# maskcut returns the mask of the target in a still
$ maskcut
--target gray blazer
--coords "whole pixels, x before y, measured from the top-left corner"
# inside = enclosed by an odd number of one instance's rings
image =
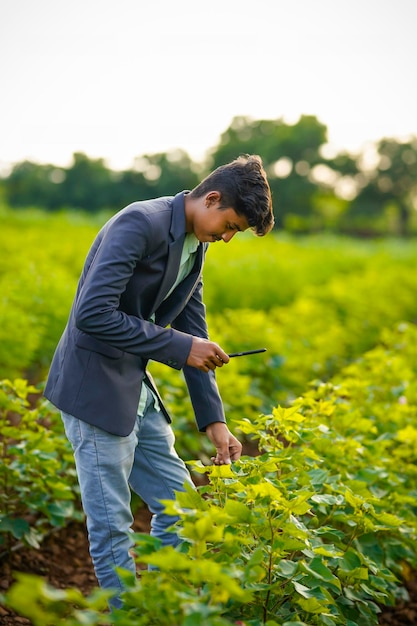
[[[183,371],[199,429],[203,432],[209,423],[225,420],[223,407],[213,372],[206,373],[186,365],[193,335],[208,338],[202,294],[201,275],[207,244],[199,244],[193,271],[165,298],[177,277],[186,230],[183,192],[174,196],[132,203],[112,217],[99,232],[86,258],[67,325],[55,351],[45,389],[45,395],[58,409],[116,435],[127,436],[134,428],[142,381],[146,375],[146,363],[151,359]],[[154,314],[156,323],[148,321]],[[169,420],[166,410],[161,402],[162,409]]]

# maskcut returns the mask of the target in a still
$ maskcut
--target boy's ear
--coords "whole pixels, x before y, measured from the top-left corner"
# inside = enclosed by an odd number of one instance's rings
[[[208,208],[214,205],[214,204],[218,204],[221,200],[221,193],[218,191],[211,191],[206,194],[205,200],[205,204],[207,208]]]

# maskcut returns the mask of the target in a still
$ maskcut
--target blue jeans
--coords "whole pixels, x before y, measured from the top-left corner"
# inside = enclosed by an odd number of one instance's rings
[[[128,437],[119,437],[82,421],[66,413],[62,413],[66,434],[73,448],[83,508],[86,515],[90,552],[98,582],[101,587],[122,591],[122,586],[114,567],[120,567],[136,573],[134,560],[129,551],[132,547],[131,528],[133,518],[130,505],[131,489],[147,504],[152,514],[151,534],[161,539],[164,545],[176,545],[180,542],[176,534],[167,530],[178,518],[165,514],[160,499],[175,499],[175,491],[184,491],[184,483],[194,484],[184,463],[178,456],[174,447],[175,441],[173,431],[161,411],[155,409],[152,395],[149,391],[143,418],[139,415],[134,429]],[[117,597],[111,604],[121,606]]]

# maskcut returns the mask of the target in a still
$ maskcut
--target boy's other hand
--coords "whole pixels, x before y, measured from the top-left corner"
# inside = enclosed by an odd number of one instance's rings
[[[230,464],[231,462],[239,459],[242,452],[242,444],[237,439],[229,430],[226,424],[222,422],[215,422],[208,425],[206,429],[206,433],[211,442],[213,443],[216,449],[216,456],[211,458],[213,464],[218,465]]]

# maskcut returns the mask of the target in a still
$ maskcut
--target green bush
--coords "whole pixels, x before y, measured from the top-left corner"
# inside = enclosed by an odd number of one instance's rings
[[[82,519],[77,497],[78,492],[77,483],[71,448],[56,415],[45,402],[35,400],[40,391],[19,379],[13,382],[6,380],[0,381],[0,457],[2,461],[0,468],[0,551],[9,550],[18,540],[38,548],[43,536],[53,527],[65,526],[70,519]]]
[[[303,392],[309,382],[317,377],[326,381],[354,359],[377,343],[384,327],[402,319],[411,321],[417,318],[417,301],[415,297],[415,266],[388,266],[379,272],[374,268],[343,277],[337,276],[324,285],[307,289],[288,306],[275,308],[268,311],[249,309],[232,309],[209,315],[209,326],[212,338],[229,351],[236,351],[265,346],[269,350],[264,354],[232,359],[228,365],[215,372],[229,422],[234,429],[243,417],[270,410],[276,404],[287,404]],[[163,393],[167,405],[174,417],[173,425],[177,436],[177,444],[180,454],[187,458],[198,456],[204,460],[210,457],[210,448],[205,438],[196,435],[193,415],[183,380],[178,373],[156,363],[151,363],[150,368]]]
[[[363,356],[329,383],[317,382],[290,407],[276,407],[271,414],[242,420],[240,428],[259,441],[260,457],[245,457],[231,466],[207,467],[196,461],[193,467],[209,476],[210,485],[178,494],[176,502],[166,501],[167,511],[181,515],[177,530],[184,540],[180,549],[164,548],[148,535],[137,535],[137,560],[159,568],[142,574],[139,580],[121,572],[125,582],[124,609],[100,615],[95,597],[77,602],[84,611],[70,609],[69,603],[77,600],[74,589],[59,593],[59,603],[54,592],[40,583],[23,608],[21,600],[30,581],[23,579],[14,585],[3,600],[33,620],[35,625],[59,623],[73,626],[84,615],[82,623],[127,626],[243,626],[295,626],[332,625],[359,626],[377,624],[381,605],[392,604],[407,595],[401,583],[408,570],[417,566],[416,477],[417,435],[417,327],[403,324],[393,331],[384,333],[382,344]]]
[[[54,350],[67,320],[71,303],[87,249],[98,227],[80,219],[73,224],[71,213],[50,217],[38,212],[26,212],[6,215],[2,223],[0,238],[2,253],[0,264],[0,378],[26,377],[33,371],[40,379],[47,369]]]
[[[234,238],[228,246],[218,245],[210,246],[204,270],[204,293],[208,311],[213,312],[221,312],[228,309],[242,309],[269,310],[279,306],[287,306],[300,296],[306,288],[323,286],[335,277],[344,278],[353,273],[358,274],[372,267],[382,274],[387,266],[417,266],[417,250],[414,241],[389,239],[373,240],[361,240],[338,236],[325,236],[291,237],[284,233],[273,233],[261,239],[248,232]]]
[[[417,265],[417,252],[413,241],[380,240],[363,242],[341,237],[318,236],[298,239],[275,233],[259,239],[248,233],[234,239],[229,246],[217,245],[210,248],[204,271],[206,305],[213,322],[212,339],[226,340],[226,349],[240,348],[243,341],[251,347],[263,337],[248,333],[238,317],[232,319],[233,328],[223,333],[233,310],[267,312],[273,316],[267,319],[270,336],[279,335],[282,321],[278,313],[283,307],[291,315],[301,315],[297,333],[307,345],[311,339],[304,324],[304,298],[308,303],[321,297],[323,290],[332,305],[332,295],[328,288],[330,282],[340,286],[333,295],[347,304],[357,281],[361,284],[361,274],[372,275],[377,285],[381,281],[383,292],[386,271],[391,275],[408,270],[412,277]],[[67,318],[85,256],[94,237],[107,215],[93,217],[69,212],[51,215],[37,211],[3,212],[0,244],[3,252],[0,262],[0,378],[27,377],[43,380]],[[357,310],[365,319],[362,335],[366,333],[366,313],[367,293],[362,291],[364,299],[361,311]],[[272,362],[273,368],[284,363],[279,351]],[[322,307],[317,308],[317,315],[321,316],[326,303],[321,299]],[[318,370],[323,365],[317,360],[315,375],[324,375]],[[274,395],[270,400],[273,404],[284,399]],[[408,319],[407,314],[399,312],[399,319]],[[282,371],[280,377],[285,383],[286,373]]]

